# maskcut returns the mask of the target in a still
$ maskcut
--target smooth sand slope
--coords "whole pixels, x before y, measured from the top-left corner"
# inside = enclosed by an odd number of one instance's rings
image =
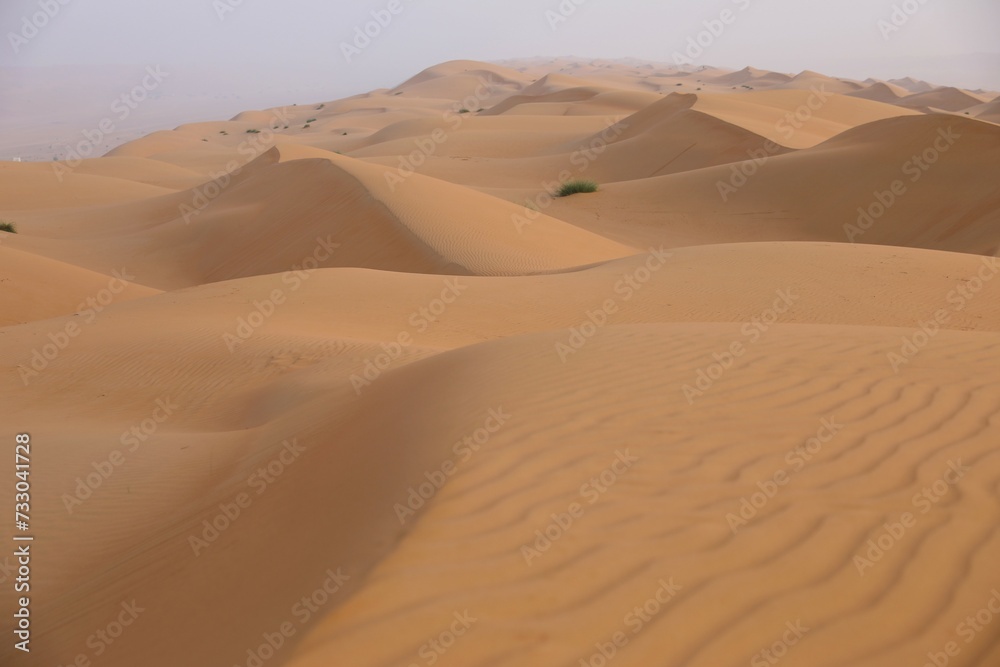
[[[578,200],[561,201],[547,211],[600,233],[634,245],[661,243],[673,246],[730,241],[781,240],[817,240],[921,247],[989,255],[1000,254],[1000,191],[982,181],[977,174],[995,173],[1000,153],[1000,135],[994,125],[947,114],[890,119],[860,126],[813,148],[768,158],[665,176],[607,185],[603,191]]]
[[[113,299],[121,301],[149,296],[159,291],[138,285],[127,271],[111,271],[109,275],[102,275],[79,267],[23,252],[9,247],[0,247],[0,283],[9,288],[0,291],[0,326],[9,326],[79,312],[88,308],[87,299],[97,295],[107,301]]]
[[[1000,124],[1000,98],[999,98],[979,107],[974,107],[976,110],[976,116],[978,119]]]
[[[0,219],[16,223],[18,234],[0,232],[0,393],[8,432],[32,435],[33,651],[28,661],[3,644],[2,665],[321,667],[596,665],[695,667],[776,664],[807,667],[922,665],[943,655],[956,667],[995,667],[1000,657],[1000,535],[1000,129],[972,114],[937,112],[965,95],[978,114],[984,97],[915,82],[851,82],[812,73],[685,71],[634,61],[535,60],[495,64],[461,61],[438,65],[389,90],[301,107],[249,111],[230,120],[160,131],[76,167],[61,183],[52,164],[0,163]],[[598,180],[599,192],[554,199],[549,191],[572,177]],[[885,210],[852,232],[874,201]],[[11,470],[4,469],[0,496],[14,493]]]
[[[951,87],[945,87],[922,93],[914,94],[903,99],[898,103],[903,106],[920,109],[931,109],[957,112],[985,102],[983,98],[972,93]]]

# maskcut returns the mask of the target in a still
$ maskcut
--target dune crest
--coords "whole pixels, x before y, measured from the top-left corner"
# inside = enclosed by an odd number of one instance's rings
[[[520,667],[526,665],[874,667],[920,665],[944,655],[952,667],[995,667],[1000,661],[998,579],[1000,496],[1000,128],[996,95],[905,79],[853,81],[806,70],[797,74],[577,58],[534,58],[498,64],[461,60],[429,67],[396,86],[337,100],[256,110],[154,132],[79,163],[0,163],[0,393],[15,429],[31,428],[36,544],[32,607],[36,664],[168,667],[179,665]],[[93,636],[127,617],[129,626],[93,656]],[[984,609],[993,620],[969,635],[966,619]],[[0,496],[14,497],[14,476],[0,480]]]

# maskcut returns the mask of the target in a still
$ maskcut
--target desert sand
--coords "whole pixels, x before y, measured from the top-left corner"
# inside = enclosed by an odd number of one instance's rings
[[[82,162],[0,163],[0,214],[18,233],[0,232],[0,388],[7,434],[30,432],[33,482],[32,653],[27,660],[4,641],[2,664],[81,666],[493,667],[530,665],[874,667],[935,664],[996,667],[1000,656],[1000,97],[913,80],[850,82],[814,73],[688,69],[620,62],[536,59],[495,64],[459,60],[430,68],[396,87],[340,100],[262,110],[155,132]],[[597,192],[553,197],[562,181],[597,181]],[[13,477],[5,465],[0,497],[13,496]],[[15,558],[0,556],[5,582]]]

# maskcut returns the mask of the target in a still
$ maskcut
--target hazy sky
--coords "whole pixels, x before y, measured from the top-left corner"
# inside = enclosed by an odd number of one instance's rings
[[[255,67],[321,75],[335,92],[358,92],[395,84],[429,65],[452,59],[492,60],[540,55],[574,55],[605,58],[631,57],[668,62],[726,9],[731,20],[717,36],[702,37],[707,46],[695,63],[739,68],[745,65],[790,72],[811,69],[851,77],[933,74],[940,83],[1000,88],[997,36],[1000,32],[999,0],[625,0],[365,0],[354,2],[319,0],[0,0],[0,26],[4,35],[0,65],[119,64],[195,64],[213,71],[252,74]],[[371,23],[370,30],[379,34],[347,61],[342,44],[355,42],[355,30],[374,20],[372,11],[381,13],[385,27]],[[898,30],[879,29],[879,20],[890,21],[895,6],[914,11],[913,17],[897,11]]]

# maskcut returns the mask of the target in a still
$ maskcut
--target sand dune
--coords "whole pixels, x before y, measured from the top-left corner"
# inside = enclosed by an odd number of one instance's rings
[[[921,665],[951,646],[950,667],[1000,665],[1000,634],[962,624],[997,598],[1000,401],[1000,132],[991,95],[904,80],[854,82],[818,74],[674,67],[634,61],[536,58],[499,64],[457,60],[426,69],[398,86],[340,100],[247,111],[232,118],[155,132],[59,174],[59,163],[0,163],[0,217],[18,232],[0,232],[0,399],[33,441],[35,567],[32,665],[239,665],[244,667],[594,665],[683,667],[776,664],[798,667]],[[574,178],[598,181],[598,191],[555,198],[559,185]],[[95,635],[125,617],[136,620],[96,654]],[[7,473],[0,495],[15,493]]]
[[[813,146],[853,127],[881,119],[919,114],[896,106],[816,92],[791,90],[743,93],[736,102],[731,96],[709,93],[687,94],[674,92],[631,115],[623,107],[613,110],[598,102],[600,95],[576,103],[562,102],[559,106],[586,106],[591,112],[599,108],[605,130],[566,141],[561,150],[542,140],[534,157],[518,157],[514,164],[494,146],[499,142],[509,147],[507,153],[529,143],[467,138],[480,121],[471,117],[450,135],[446,143],[435,148],[420,170],[437,178],[484,188],[535,188],[564,172],[577,173],[602,182],[616,182],[725,164],[760,154],[777,155],[785,152],[785,147],[804,148]],[[350,154],[372,159],[386,165],[398,165],[398,158],[379,159],[395,150],[413,150],[413,140],[407,139],[397,144],[362,149]],[[517,125],[502,126],[522,129],[522,138],[532,138],[533,128],[551,127],[550,115],[565,115],[565,107],[543,114],[542,119],[526,118]],[[426,141],[433,128],[445,125],[440,119],[407,126],[426,128],[426,133],[415,137]],[[464,164],[470,154],[476,155],[477,169],[469,171]],[[585,126],[572,119],[563,125],[566,130]],[[513,110],[536,105],[518,103]]]
[[[124,178],[141,183],[174,190],[186,190],[201,184],[204,180],[203,174],[157,160],[139,158],[106,156],[101,159],[86,159],[72,169],[75,173],[114,178]]]
[[[908,96],[900,101],[899,104],[906,107],[917,109],[933,109],[947,111],[960,111],[981,104],[987,100],[968,92],[952,87],[944,87]]]
[[[560,203],[548,211],[598,233],[635,245],[662,243],[672,246],[714,243],[724,240],[818,240],[931,248],[992,255],[1000,251],[1000,237],[996,225],[1000,203],[995,192],[968,174],[990,172],[1000,145],[1000,136],[992,125],[959,117],[937,115],[888,119],[851,130],[814,148],[775,157],[762,164],[751,162],[611,185],[587,200],[587,207],[573,202]],[[913,160],[927,150],[935,151],[935,143],[948,149],[935,155],[938,162],[926,169]],[[620,212],[614,219],[599,215],[607,207]],[[949,192],[946,202],[940,193]]]
[[[74,165],[67,163],[0,163],[0,199],[4,211],[21,211],[98,205],[115,201],[144,199],[171,192],[166,188],[132,180],[121,176],[123,170],[114,170],[115,175],[94,175],[84,172],[75,172]],[[44,199],[38,196],[40,192],[46,193]]]
[[[947,643],[957,618],[983,605],[994,582],[987,563],[1000,546],[989,520],[963,521],[961,516],[997,517],[993,495],[998,474],[989,405],[996,399],[995,335],[950,334],[905,377],[895,377],[883,362],[882,348],[895,342],[896,332],[779,328],[739,366],[757,370],[753,379],[740,375],[692,410],[677,388],[695,373],[705,351],[725,348],[738,333],[734,327],[611,327],[575,362],[563,365],[551,352],[559,333],[513,339],[429,360],[399,379],[422,387],[433,381],[441,404],[468,414],[473,406],[502,405],[511,423],[456,473],[393,553],[368,576],[369,586],[307,634],[290,665],[323,665],[334,659],[371,664],[399,664],[418,655],[422,644],[448,626],[454,610],[467,610],[477,620],[469,636],[440,660],[443,665],[571,664],[599,652],[598,644],[624,629],[630,642],[617,658],[618,664],[736,665],[759,652],[769,631],[779,638],[787,623],[801,620],[810,637],[787,658],[788,665],[918,663],[926,649]],[[910,505],[911,489],[936,482],[958,457],[976,471],[934,513],[922,518],[899,546],[861,578],[851,557]],[[786,454],[819,432],[833,440],[812,468],[805,464],[787,490],[734,536],[724,519],[768,477],[788,466]],[[536,536],[577,501],[585,508],[568,531],[547,544]],[[986,378],[939,373],[955,356],[983,366]],[[494,380],[473,395],[448,393],[448,388],[485,376]],[[608,410],[608,391],[629,397],[627,413]],[[732,403],[761,405],[763,410],[732,415]],[[992,645],[983,635],[970,650],[982,656]],[[605,486],[579,488],[606,470]],[[933,590],[913,588],[935,571]],[[644,619],[631,610],[653,600]],[[887,643],[882,626],[898,628]],[[511,358],[528,359],[532,365],[509,364]],[[625,442],[618,435],[627,423],[630,436]],[[559,388],[578,387],[570,398]],[[553,415],[575,415],[572,424]],[[853,381],[864,368],[866,383]]]
[[[509,97],[494,107],[484,110],[484,115],[557,115],[562,116],[612,114],[625,112],[634,113],[658,100],[659,96],[653,93],[635,92],[593,87],[569,88],[546,94],[532,95],[517,95]],[[576,104],[585,100],[590,103],[584,105]]]
[[[761,151],[767,142],[762,136],[697,109],[698,96],[674,93],[621,121],[614,132],[618,135],[592,171],[603,181],[608,180],[621,181],[687,171],[737,161],[745,157],[752,151]],[[590,138],[585,144],[597,141],[608,134],[603,132]],[[785,152],[784,147],[776,146],[770,150],[774,155]]]
[[[0,292],[0,328],[72,313],[92,311],[94,304],[86,301],[97,297],[99,306],[149,296],[159,291],[134,284],[127,270],[110,275],[101,275],[84,269],[20,251],[11,247],[0,247],[0,282],[8,286],[19,285],[19,290],[5,289]]]
[[[793,77],[786,74],[765,71],[751,67],[747,67],[739,71],[720,75],[714,78],[715,83],[726,85],[742,85],[751,83],[778,84],[788,83],[793,80]]]
[[[741,360],[739,368],[691,407],[680,391],[712,353],[746,337],[738,325],[626,324],[635,314],[607,329],[564,365],[555,350],[569,332],[546,331],[461,350],[391,372],[356,399],[344,380],[380,348],[372,341],[338,340],[337,317],[322,305],[350,301],[322,274],[305,284],[294,305],[217,364],[204,364],[224,343],[214,331],[232,328],[252,295],[263,296],[281,281],[255,277],[253,292],[234,293],[231,285],[207,286],[170,303],[168,296],[115,307],[29,391],[50,393],[51,383],[95,367],[95,354],[116,343],[115,362],[88,380],[119,406],[122,423],[142,418],[159,397],[180,394],[201,408],[171,422],[74,520],[99,519],[104,527],[54,586],[75,592],[41,617],[71,609],[98,616],[113,610],[123,595],[142,598],[151,618],[116,648],[114,661],[168,664],[194,645],[207,659],[231,659],[280,619],[267,616],[322,584],[327,570],[340,568],[365,585],[351,584],[350,601],[308,629],[290,664],[323,664],[333,650],[363,664],[396,664],[458,610],[473,609],[479,639],[445,658],[453,664],[572,659],[590,652],[588,638],[614,633],[632,604],[643,604],[671,576],[686,594],[656,623],[689,627],[687,642],[657,632],[641,634],[624,664],[640,664],[653,652],[677,665],[735,659],[758,641],[750,626],[720,642],[705,641],[717,628],[680,619],[706,617],[713,582],[741,606],[771,606],[766,625],[804,605],[816,634],[797,665],[830,650],[836,636],[901,612],[892,598],[907,595],[905,582],[892,583],[901,558],[913,567],[940,568],[942,555],[918,548],[953,513],[990,515],[992,503],[983,494],[997,482],[985,409],[996,392],[996,334],[945,332],[900,376],[894,376],[884,357],[909,330],[774,326]],[[963,485],[961,499],[936,513],[883,565],[869,573],[894,593],[878,605],[867,603],[872,579],[860,579],[850,558],[896,509],[908,507],[910,488],[932,483],[955,456],[973,464],[976,476]],[[244,490],[254,462],[275,458],[284,439],[295,436],[309,458],[289,465],[280,482],[197,559],[197,576],[161,570],[156,563],[193,559],[189,538],[216,506]],[[796,446],[816,433],[825,417],[845,426],[844,440],[738,536],[731,535],[725,517]],[[594,503],[593,516],[528,566],[521,551],[554,512],[572,503],[580,483],[612,464],[620,447],[639,457],[635,472]],[[497,408],[510,415],[510,428],[499,431],[402,534],[394,509],[424,473],[457,456],[449,448]],[[915,606],[909,612],[943,640],[954,616],[989,584],[990,568],[979,567],[943,583],[958,590],[947,605]],[[155,387],[121,396],[158,345],[182,339],[191,354]],[[265,598],[239,622],[204,633],[207,621],[228,609],[235,592],[264,576],[271,582]],[[72,435],[78,444],[56,483],[69,489],[74,474],[105,448],[100,429]],[[785,560],[761,561],[796,544],[800,570],[778,595],[753,583]],[[129,559],[129,577],[93,578],[86,573],[103,549],[135,553],[152,539],[158,544]],[[267,537],[269,522],[295,515],[282,534],[310,557],[294,569],[277,567],[287,554]],[[535,570],[552,579],[546,605],[528,617],[517,612],[517,590],[547,586],[534,580]],[[69,519],[55,499],[46,512],[50,543],[80,544]],[[995,548],[990,533],[959,523],[952,538],[986,557]],[[408,292],[396,298],[403,310],[439,291],[441,282],[425,276],[415,284],[397,276]],[[862,643],[839,643],[841,659],[882,658],[876,635]],[[251,568],[229,569],[232,549],[253,544],[258,555]],[[210,451],[219,471],[192,485],[182,482],[186,468],[206,466]],[[138,490],[150,465],[171,473],[162,490]],[[398,423],[378,418],[385,401],[411,396]],[[192,637],[187,646],[157,642],[164,622]],[[65,626],[45,644],[70,650],[83,639]],[[607,389],[630,398],[628,414],[608,412]],[[748,310],[770,307],[773,296],[762,289],[742,300]],[[957,359],[978,365],[979,377],[943,372]],[[901,637],[892,648],[902,656],[917,655],[922,642]],[[728,407],[735,401],[766,406],[737,420]],[[666,474],[685,492],[665,495],[657,481]],[[185,613],[184,590],[203,601],[197,614]],[[966,435],[958,440],[919,435],[921,428]],[[815,587],[841,591],[817,608]],[[383,277],[350,275],[355,285],[378,286]],[[69,436],[52,427],[37,436],[60,443]],[[384,456],[399,457],[401,436],[407,444],[403,460],[387,469]],[[631,424],[627,444],[612,437],[624,422]],[[146,329],[152,311],[172,326]],[[408,629],[387,644],[387,623]],[[127,506],[114,502],[131,487],[138,496]],[[514,493],[503,491],[513,470],[519,470]],[[301,512],[304,494],[322,515]],[[899,449],[899,438],[918,438],[911,449]],[[406,358],[430,352],[415,342]],[[919,424],[902,418],[922,406]],[[804,557],[823,544],[827,558]],[[607,566],[621,561],[626,544],[630,567]],[[79,425],[88,415],[67,405]],[[726,425],[706,432],[705,419]],[[145,522],[129,520],[143,506]],[[924,408],[935,394],[937,410]],[[331,415],[330,401],[344,406]]]
[[[832,93],[843,94],[855,93],[865,88],[864,84],[857,82],[834,78],[813,71],[805,70],[794,77],[786,83],[780,84],[778,88],[805,90],[810,90],[821,86]]]
[[[888,83],[899,86],[913,93],[921,93],[928,92],[934,89],[934,86],[928,82],[919,80],[912,77],[905,77],[900,79],[892,79],[888,81]]]
[[[978,119],[1000,124],[1000,97],[984,105],[974,108],[976,111],[975,115]]]
[[[910,92],[899,86],[890,83],[882,82],[875,82],[870,85],[860,90],[848,93],[847,95],[854,97],[892,104],[897,103],[901,98],[909,96]]]
[[[532,83],[521,91],[522,95],[532,96],[546,95],[566,90],[580,90],[585,91],[593,87],[589,81],[577,77],[560,74],[551,73],[546,74],[536,81]]]
[[[568,268],[631,254],[636,251],[542,214],[530,221],[531,235],[521,234],[513,219],[524,212],[520,206],[417,174],[404,178],[396,172],[313,149],[299,148],[292,162],[266,165],[280,155],[276,151],[260,157],[254,167],[226,184],[225,180],[154,201],[144,207],[128,206],[107,214],[103,225],[76,227],[72,237],[28,242],[31,250],[102,271],[128,263],[136,268],[139,284],[171,289],[247,276],[312,268],[346,266],[421,273],[508,275]],[[104,241],[95,248],[94,236]]]
[[[548,153],[562,153],[566,145],[584,136],[604,130],[608,124],[607,115],[560,117],[535,116],[527,120],[517,117],[483,115],[451,116],[448,121],[441,117],[406,120],[395,123],[359,141],[356,148],[349,150],[352,157],[363,158],[391,156],[398,166],[400,156],[409,156],[416,150],[436,157],[463,158],[529,158]],[[431,137],[441,130],[448,130],[447,140],[437,144]]]
[[[851,128],[876,121],[915,113],[875,102],[856,100],[834,93],[820,83],[806,90],[756,91],[739,95],[740,103],[733,104],[737,98],[731,95],[699,94],[695,108],[755,132],[784,146],[796,148],[807,148],[834,137]]]
[[[395,90],[400,90],[416,85],[443,78],[468,77],[483,77],[506,85],[519,86],[526,84],[528,79],[522,72],[499,65],[468,60],[459,60],[442,63],[426,69],[399,85]]]

